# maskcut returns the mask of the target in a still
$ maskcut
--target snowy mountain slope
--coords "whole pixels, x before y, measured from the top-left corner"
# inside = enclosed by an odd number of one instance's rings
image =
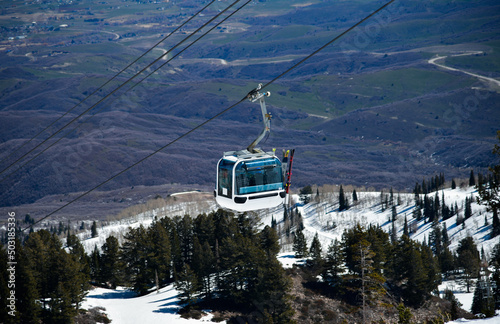
[[[119,220],[111,221],[107,224],[98,228],[98,237],[91,238],[91,231],[89,230],[82,232],[78,235],[87,253],[91,253],[96,245],[100,249],[110,235],[115,236],[121,245],[123,242],[123,235],[127,232],[129,228],[136,228],[140,226],[149,227],[156,217],[157,218],[188,215],[195,216],[201,213],[208,213],[216,209],[216,205],[214,199],[205,199],[201,200],[200,196],[207,193],[198,194],[195,192],[184,192],[170,195],[172,197],[179,197],[178,201],[166,203],[163,207],[153,209],[125,218]],[[193,196],[192,200],[186,200],[185,198],[189,199]]]
[[[156,291],[144,296],[134,297],[135,294],[129,291],[121,289],[114,290],[101,288],[97,288],[90,291],[81,307],[88,309],[95,307],[105,307],[105,312],[112,323],[123,324],[127,324],[146,323],[150,324],[157,323],[182,324],[206,322],[211,322],[212,315],[208,314],[199,320],[191,319],[187,320],[182,318],[176,313],[181,308],[178,304],[179,299],[177,297],[178,294],[172,284],[168,286],[160,289],[158,294]]]
[[[320,198],[318,202],[313,202],[297,208],[302,215],[304,227],[303,232],[309,245],[317,232],[324,253],[333,239],[341,240],[343,232],[358,223],[364,226],[371,224],[381,226],[384,231],[388,232],[392,230],[391,218],[393,213],[390,207],[382,211],[381,192],[363,192],[358,194],[358,203],[346,211],[338,212],[338,198],[333,193]],[[486,207],[476,203],[477,191],[472,187],[464,189],[446,189],[436,192],[441,200],[444,196],[444,202],[448,205],[456,205],[460,208],[458,214],[445,221],[440,221],[440,226],[446,226],[449,235],[451,251],[455,251],[460,241],[467,236],[472,236],[479,250],[484,249],[486,255],[488,256],[495,244],[500,243],[500,237],[490,238],[492,213],[486,212]],[[412,217],[415,207],[414,194],[400,194],[393,200],[401,203],[396,207],[397,213],[396,228],[398,237],[402,235],[405,217],[407,219],[408,227],[414,230],[410,235],[412,239],[422,242],[427,241],[432,230],[431,222],[426,224],[424,220],[418,221]],[[461,282],[449,281],[443,283],[439,289],[442,294],[446,288],[451,289],[462,304],[464,309],[471,310],[473,291],[467,294],[465,288]],[[293,258],[292,245],[288,244],[282,248],[279,258],[285,267],[289,267],[302,260]],[[464,221],[463,225],[457,226],[457,217],[463,217],[463,206],[465,199],[473,197],[473,203],[471,204],[472,216]],[[500,323],[500,318],[496,317],[492,323]],[[430,193],[428,197],[434,197],[435,193]]]
[[[392,214],[391,208],[381,209],[381,192],[357,192],[358,202],[346,211],[338,212],[338,196],[334,193],[322,193],[319,202],[314,201],[302,206],[298,205],[297,209],[301,213],[305,228],[304,234],[310,243],[317,231],[324,250],[334,238],[340,240],[343,232],[357,223],[366,226],[370,224],[379,225],[387,232],[391,232],[392,226],[390,221]],[[453,216],[445,221],[441,221],[440,225],[446,224],[451,244],[450,249],[454,252],[459,241],[468,235],[473,237],[479,249],[484,248],[485,253],[489,253],[494,245],[500,241],[500,236],[490,240],[489,234],[491,230],[492,214],[487,212],[485,206],[479,205],[475,202],[476,190],[471,187],[466,189],[446,189],[436,192],[441,200],[444,194],[444,202],[450,206],[456,204],[459,208],[459,216],[464,217],[463,205],[466,197],[473,197],[472,210],[472,217],[466,220],[464,225],[456,226],[457,216]],[[96,244],[100,248],[109,235],[114,235],[120,240],[129,227],[149,226],[156,217],[172,216],[189,214],[194,217],[200,213],[209,213],[217,208],[212,198],[202,202],[188,202],[184,201],[141,213],[129,218],[116,221],[110,221],[108,225],[99,228],[99,237],[90,238],[90,230],[79,234],[86,251],[90,253]],[[432,224],[414,220],[412,214],[415,208],[414,194],[403,193],[394,195],[394,201],[401,203],[396,206],[397,212],[396,228],[400,237],[402,233],[406,216],[409,228],[415,231],[410,235],[412,239],[422,242],[428,239]],[[279,225],[283,225],[283,208],[279,207],[274,209],[259,211],[258,214],[261,219],[261,227],[271,224],[273,218]],[[282,247],[283,252],[291,251],[291,243]],[[436,193],[432,192],[427,196],[434,197]],[[485,216],[489,224],[485,226]],[[296,195],[294,200],[299,201]]]
[[[380,226],[389,233],[393,229],[390,221],[392,214],[391,208],[382,210],[380,192],[359,192],[358,203],[346,211],[338,212],[338,196],[334,193],[324,193],[320,195],[320,202],[315,201],[302,206],[297,204],[297,209],[302,215],[304,226],[304,233],[309,244],[317,232],[325,252],[332,239],[340,239],[344,231],[359,222],[363,225],[375,224]],[[206,316],[200,320],[185,320],[175,313],[179,309],[177,293],[171,284],[161,289],[159,294],[153,292],[145,296],[137,297],[123,289],[113,290],[98,288],[89,292],[83,307],[101,306],[106,308],[106,314],[116,323],[133,323],[140,322],[157,323],[161,322],[176,323],[194,323],[210,321],[211,315]],[[113,222],[99,229],[99,237],[81,240],[89,253],[97,243],[99,248],[105,241],[108,235],[118,233],[123,236],[128,227],[148,226],[156,216],[161,217],[189,214],[193,216],[203,212],[209,212],[217,207],[208,201],[198,210],[188,203],[180,202],[171,206],[139,214],[129,219]],[[500,237],[490,238],[492,219],[491,213],[486,212],[486,208],[474,202],[472,206],[472,215],[463,225],[456,226],[457,215],[439,224],[446,224],[451,243],[450,247],[454,252],[460,240],[468,235],[473,237],[479,249],[484,248],[486,255],[500,241]],[[399,237],[402,233],[405,216],[409,227],[414,229],[411,238],[420,241],[428,240],[432,225],[414,220],[412,214],[415,207],[413,194],[395,194],[394,200],[400,204],[396,206],[397,214],[396,227]],[[466,197],[476,197],[477,193],[473,187],[465,189],[445,189],[438,192],[439,198],[444,200],[447,205],[458,205],[459,215],[463,216],[463,203]],[[472,293],[466,293],[459,282],[445,282],[439,287],[442,292],[446,286],[453,290],[465,309],[469,309],[472,301]],[[283,208],[277,208],[272,210],[260,211],[261,226],[270,225],[273,219],[283,226]],[[286,268],[302,261],[294,258],[291,244],[284,244],[279,259]],[[492,319],[466,322],[481,324],[499,323],[499,316]],[[465,323],[459,320],[451,323]],[[489,225],[485,225],[485,215]],[[434,197],[434,192],[428,195]],[[90,233],[82,234],[88,237]]]
[[[346,211],[338,212],[338,203],[334,194],[321,198],[319,202],[313,202],[298,208],[303,220],[306,239],[311,242],[317,232],[324,251],[333,239],[340,240],[344,231],[358,223],[365,226],[372,224],[381,226],[384,231],[388,232],[392,230],[391,218],[392,214],[391,208],[382,209],[380,196],[381,192],[357,192],[358,203]],[[500,237],[490,238],[492,219],[492,213],[488,213],[485,206],[479,205],[474,201],[478,191],[472,187],[465,189],[446,189],[436,192],[441,200],[444,195],[444,200],[447,205],[456,205],[460,208],[458,214],[445,221],[440,221],[440,226],[446,225],[450,241],[450,248],[453,252],[457,248],[459,241],[469,235],[473,237],[479,249],[484,248],[486,255],[490,252],[494,245],[500,242]],[[420,242],[427,241],[431,230],[431,223],[427,223],[423,220],[417,222],[412,215],[415,208],[414,194],[395,194],[394,201],[398,200],[402,203],[396,206],[397,213],[396,228],[398,237],[402,235],[405,217],[407,220],[411,238]],[[464,225],[456,225],[457,217],[464,217],[463,207],[466,197],[473,197],[472,210],[472,216],[465,221]],[[291,245],[283,247],[283,251],[291,251]],[[436,193],[432,192],[427,196],[434,197]],[[485,225],[485,215],[487,220],[489,225]]]

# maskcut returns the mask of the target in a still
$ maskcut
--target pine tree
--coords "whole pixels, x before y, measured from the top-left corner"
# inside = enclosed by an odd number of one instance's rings
[[[101,264],[100,275],[100,279],[103,283],[107,283],[114,290],[118,284],[119,285],[121,281],[120,278],[120,273],[122,269],[121,264],[119,257],[119,243],[117,238],[112,235],[110,235],[106,240],[102,247],[102,254],[100,257]]]
[[[71,321],[77,314],[77,309],[72,305],[74,304],[78,305],[82,302],[85,292],[82,288],[82,279],[80,275],[80,270],[79,265],[73,257],[61,249],[55,259],[56,263],[52,270],[58,279],[55,283],[55,289],[51,292],[48,304],[51,311],[51,317],[54,322],[67,323]]]
[[[102,272],[101,267],[101,256],[99,251],[97,247],[97,245],[95,245],[93,251],[90,256],[90,262],[89,260],[90,268],[90,274],[91,280],[95,283],[102,283],[103,281],[101,275]]]
[[[77,313],[73,308],[71,304],[71,299],[67,289],[64,286],[63,282],[58,282],[56,289],[49,299],[48,304],[50,311],[50,321],[54,323],[71,323],[73,319]]]
[[[497,209],[494,209],[493,212],[492,229],[491,233],[491,237],[495,237],[499,235],[500,233],[500,220],[499,218]]]
[[[384,202],[384,198],[385,196],[383,190],[381,190],[380,195],[380,201],[381,211],[383,212],[385,209]]]
[[[170,239],[165,228],[158,222],[154,222],[148,230],[147,235],[152,244],[151,245],[151,249],[148,254],[148,265],[152,271],[155,271],[158,277],[160,285],[164,285],[172,281],[171,278],[171,248]]]
[[[255,246],[255,239],[243,236],[240,231],[233,237],[227,237],[223,239],[220,246],[221,250],[220,254],[221,260],[221,279],[219,283],[219,291],[222,297],[238,304],[243,304],[251,302],[250,296],[255,293],[260,267],[260,260],[265,260],[265,253],[260,249]]]
[[[16,272],[16,278],[15,289],[17,302],[16,303],[16,308],[17,312],[16,317],[19,321],[19,323],[39,323],[40,317],[41,309],[37,301],[39,296],[36,287],[36,280],[31,269],[32,269],[32,262],[19,242],[16,238]],[[6,317],[0,317],[5,319]]]
[[[451,302],[451,313],[450,313],[452,321],[453,320],[455,320],[459,318],[458,312],[459,312],[460,307],[462,307],[462,305],[457,298],[456,298],[451,290],[446,289],[444,299],[449,300],[447,301]]]
[[[356,189],[353,189],[352,197],[354,205],[355,204],[356,204],[358,200]]]
[[[259,322],[283,324],[292,324],[296,323],[293,319],[294,312],[291,306],[291,297],[289,294],[292,285],[290,279],[285,273],[279,261],[275,258],[271,258],[266,260],[261,268],[260,275],[262,279],[257,286],[254,304],[263,311],[257,318]]]
[[[120,259],[123,263],[124,269],[124,281],[130,283],[135,291],[142,295],[148,292],[148,290],[155,284],[155,274],[154,269],[148,267],[149,258],[152,244],[148,237],[146,229],[142,225],[136,229],[131,228],[124,236],[125,241],[120,250]]]
[[[439,262],[438,258],[434,256],[430,247],[425,245],[420,245],[420,252],[424,269],[426,279],[425,282],[425,290],[429,293],[436,290],[441,282],[441,275],[439,267]]]
[[[432,205],[432,200],[427,197],[429,196],[425,195],[424,198],[423,203],[424,201],[423,215],[426,223],[429,222],[433,222],[434,218],[434,209]]]
[[[64,223],[63,225],[62,221],[60,221],[58,227],[57,234],[60,235],[61,235],[64,230]]]
[[[413,192],[415,195],[415,197],[418,197],[422,192],[420,184],[417,182],[416,181]]]
[[[497,243],[493,248],[491,254],[491,258],[489,262],[489,265],[493,267],[493,272],[492,279],[495,284],[496,284],[496,288],[494,291],[494,296],[496,301],[500,300],[500,243]]]
[[[203,254],[202,245],[200,244],[197,236],[194,236],[193,241],[193,260],[191,266],[192,271],[198,276],[198,282],[200,282],[201,284],[202,278],[202,274],[204,270]]]
[[[421,220],[423,216],[422,213],[421,208],[417,206],[413,211],[412,214],[413,218],[414,218],[418,221],[420,221]]]
[[[480,279],[476,283],[476,287],[474,292],[472,305],[471,308],[471,312],[474,314],[483,314],[487,317],[493,317],[495,314],[495,302],[491,284],[489,279],[486,280]]]
[[[174,227],[171,231],[170,237],[171,241],[171,251],[172,265],[174,277],[175,279],[176,274],[182,270],[184,264],[181,251],[181,245],[179,237],[175,228]]]
[[[56,263],[56,257],[62,247],[58,239],[48,231],[44,230],[40,230],[31,234],[25,243],[26,252],[29,258],[33,262],[31,271],[36,279],[38,293],[43,310],[47,308],[47,302],[51,297],[52,293],[56,290],[56,285],[59,280],[56,276],[53,268]]]
[[[83,251],[83,248],[77,239],[70,238],[69,254],[63,247],[59,239],[55,234],[51,234],[45,230],[40,230],[31,234],[25,243],[25,249],[27,257],[32,261],[31,272],[36,280],[36,287],[40,302],[44,311],[41,315],[42,322],[69,322],[76,314],[79,306],[86,292],[88,280],[88,273],[89,269],[86,265],[86,255]]]
[[[215,232],[216,228],[215,227],[214,219],[211,215],[201,214],[194,219],[193,226],[193,235],[198,237],[200,244],[203,244],[206,240],[211,246],[215,246]]]
[[[178,278],[175,283],[175,287],[179,292],[179,300],[184,303],[190,306],[194,305],[196,301],[196,295],[199,287],[196,274],[190,267],[188,264],[184,264],[183,269],[178,274]]]
[[[256,262],[258,265],[258,275],[261,279],[256,282],[255,291],[252,295],[254,302],[259,308],[264,310],[262,315],[267,318],[266,322],[271,323],[294,323],[293,318],[293,310],[290,304],[291,297],[288,294],[291,288],[291,280],[286,275],[280,263],[276,257],[280,249],[278,241],[279,239],[276,233],[267,226],[260,232],[260,249],[265,253],[266,257]],[[264,320],[262,316],[258,316],[257,320]],[[259,254],[256,250],[256,256]]]
[[[208,242],[209,241],[205,241],[202,247],[202,254],[203,256],[201,265],[202,265],[200,276],[203,290],[205,294],[205,298],[210,299],[212,292],[212,280],[211,275],[215,272],[216,268],[215,265],[216,259]]]
[[[298,258],[303,258],[307,256],[307,242],[303,233],[302,230],[297,230],[294,237],[293,246],[293,250],[295,253],[295,257]]]
[[[91,234],[92,238],[94,238],[98,236],[97,228],[97,224],[96,221],[93,221],[91,228]]]
[[[469,199],[467,196],[465,202],[465,207],[464,216],[465,220],[471,217],[472,216],[471,201],[473,199]]]
[[[343,211],[347,209],[346,199],[344,193],[342,185],[340,185],[339,194],[339,211]]]
[[[260,238],[261,247],[265,252],[268,258],[276,258],[276,255],[280,252],[279,238],[275,230],[268,226],[265,226],[263,230],[261,231],[260,236],[259,234]]]
[[[341,275],[344,271],[344,258],[341,243],[336,239],[331,242],[326,255],[323,273],[322,275],[325,282],[330,286],[334,288],[334,290],[338,292],[342,283],[342,277]]]
[[[470,288],[471,280],[478,276],[480,262],[479,253],[472,237],[468,236],[460,241],[457,250],[457,266],[464,270],[465,279],[467,287],[467,292],[470,292]]]
[[[73,286],[71,291],[69,292],[72,298],[71,302],[76,306],[77,312],[81,303],[82,303],[87,291],[90,289],[89,283],[90,277],[90,271],[89,258],[85,251],[83,246],[76,235],[70,234],[68,229],[68,239],[67,238],[68,245],[69,255],[74,263],[73,265],[75,269],[74,279],[70,279]]]
[[[411,305],[420,305],[428,296],[430,292],[427,285],[427,274],[424,266],[420,249],[418,244],[404,235],[399,242],[394,253],[395,257],[392,263],[393,268],[391,271],[395,280],[401,287],[402,294],[407,303]]]
[[[179,237],[181,256],[184,263],[190,264],[192,260],[193,236],[194,238],[193,231],[193,223],[192,218],[188,215],[184,215],[181,219],[181,217],[174,218],[174,222],[176,223],[177,231]]]
[[[393,205],[391,209],[391,222],[395,222],[397,219],[397,210],[395,205]]]
[[[397,234],[396,223],[397,222],[393,221],[391,223],[391,243],[395,244],[397,241]],[[395,207],[394,205],[393,207]]]
[[[425,178],[424,180],[423,178],[421,187],[422,189],[422,193],[425,195],[429,193],[429,189],[427,183],[425,182]]]
[[[430,232],[429,239],[429,245],[431,248],[434,255],[439,257],[443,252],[443,247],[442,232],[441,227],[437,224],[433,224],[431,234]]]
[[[453,254],[446,245],[441,255],[439,258],[440,266],[442,274],[446,277],[454,270],[455,270],[455,258]]]
[[[311,258],[311,263],[313,267],[321,267],[323,263],[322,253],[322,249],[321,244],[319,240],[318,233],[316,233],[311,244],[309,251],[309,255]]]
[[[374,254],[372,258],[373,262],[373,266],[376,271],[381,273],[387,269],[385,265],[387,262],[388,256],[392,254],[392,246],[389,240],[389,235],[379,226],[370,225],[366,230],[366,234],[365,238],[370,244],[370,249]]]
[[[455,179],[452,179],[451,189],[456,189],[456,184]]]
[[[476,184],[474,173],[472,169],[471,169],[470,173],[469,182],[469,186],[475,186]]]
[[[403,235],[405,235],[409,237],[409,233],[407,219],[405,215],[405,217],[403,231]]]

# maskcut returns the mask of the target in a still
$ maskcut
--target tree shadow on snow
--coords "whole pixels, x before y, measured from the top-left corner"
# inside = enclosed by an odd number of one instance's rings
[[[172,297],[162,298],[164,299],[160,299],[153,301],[148,302],[150,303],[154,303],[167,301],[172,299],[176,299],[178,297],[176,296],[170,296]]]
[[[286,258],[290,258],[293,259],[295,258],[294,254],[285,254],[287,255],[282,255],[277,258],[284,258],[282,259]]]
[[[103,299],[124,299],[133,298],[138,296],[136,292],[123,290],[125,291],[116,291],[106,292],[102,294],[89,295],[85,296],[88,298]]]
[[[155,313],[162,313],[177,314],[178,311],[180,307],[177,301],[174,301],[167,303],[160,306],[159,307],[158,309],[153,311]]]

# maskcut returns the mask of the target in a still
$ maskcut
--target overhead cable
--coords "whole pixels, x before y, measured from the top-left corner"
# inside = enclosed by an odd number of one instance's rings
[[[7,159],[44,132],[57,122],[63,118],[72,111],[115,79],[122,73],[142,58],[167,39],[174,33],[184,26],[197,16],[216,0],[213,0],[180,25],[173,31],[150,48],[140,56],[128,65],[106,82],[82,100],[45,128],[1,160],[0,163]],[[193,33],[174,46],[172,49],[163,54],[139,72],[130,78],[121,85],[95,104],[73,119],[61,128],[23,155],[13,162],[7,167],[0,171],[1,174],[8,170],[14,165],[59,133],[82,116],[91,110],[100,103],[122,87],[124,85],[136,77],[141,73],[167,55],[174,49],[183,43],[195,33]],[[218,13],[211,21],[222,14]],[[233,5],[238,2],[242,0],[237,0]],[[203,28],[207,23],[202,26]]]
[[[151,63],[126,81],[107,95],[72,120],[63,127],[18,159],[6,168],[0,172],[0,174],[7,170],[11,167],[54,136],[62,131],[81,117],[86,114],[113,94],[160,60],[169,54],[175,49],[186,41],[207,25],[224,13],[241,0],[237,0],[214,17],[197,29],[192,33],[174,46]],[[60,141],[60,140],[68,135],[81,125],[79,125],[72,130],[63,135],[63,136],[22,165],[17,169],[5,177],[0,180],[0,183],[11,176],[30,162]],[[136,86],[137,84],[120,94],[122,95],[126,93]],[[160,66],[161,67],[172,60],[172,58]],[[151,75],[151,72],[147,77],[143,78],[139,83]],[[192,44],[183,50],[183,51],[192,45]],[[157,69],[153,71],[158,71],[158,67]],[[199,37],[195,42],[199,40]]]
[[[137,83],[120,95],[123,95],[134,88],[147,78],[181,54],[221,24],[225,22],[229,18],[249,3],[252,0],[248,0],[248,1],[221,21],[212,27],[183,49],[177,53],[158,67],[143,78]],[[83,124],[79,124],[71,130],[66,133],[61,137],[40,152],[29,160],[23,164],[17,169],[11,173],[0,180],[0,184],[1,183],[14,174],[26,165],[52,147],[56,144],[61,140],[73,132]],[[106,96],[102,99],[89,109],[91,109],[98,104],[107,98]],[[238,0],[228,7],[222,12],[226,11],[236,3],[241,0]],[[87,123],[91,118],[95,116],[95,114],[85,120]],[[204,27],[202,26],[191,35],[192,35]],[[173,48],[163,55],[164,56],[171,52]],[[109,105],[119,97],[117,97],[108,104]],[[106,106],[102,106],[100,109],[104,108]],[[208,21],[204,26],[209,23]],[[214,20],[212,19],[210,22]]]
[[[80,195],[74,199],[38,220],[33,224],[23,229],[23,231],[44,220],[80,199],[124,173],[175,143],[217,118],[236,107],[247,99],[247,94],[242,99],[218,113],[212,117],[201,123],[153,152],[119,172],[93,188]],[[355,24],[351,27],[322,46],[281,74],[262,86],[262,89],[279,79],[316,54],[367,20],[382,10],[395,1],[396,0],[391,0]]]

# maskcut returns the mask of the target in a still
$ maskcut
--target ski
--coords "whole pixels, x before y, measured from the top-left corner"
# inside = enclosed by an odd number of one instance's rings
[[[291,182],[292,168],[294,153],[295,150],[293,149],[289,151],[287,151],[287,153],[289,152],[289,154],[287,154],[287,165],[288,163],[286,174],[285,191],[288,195]]]

